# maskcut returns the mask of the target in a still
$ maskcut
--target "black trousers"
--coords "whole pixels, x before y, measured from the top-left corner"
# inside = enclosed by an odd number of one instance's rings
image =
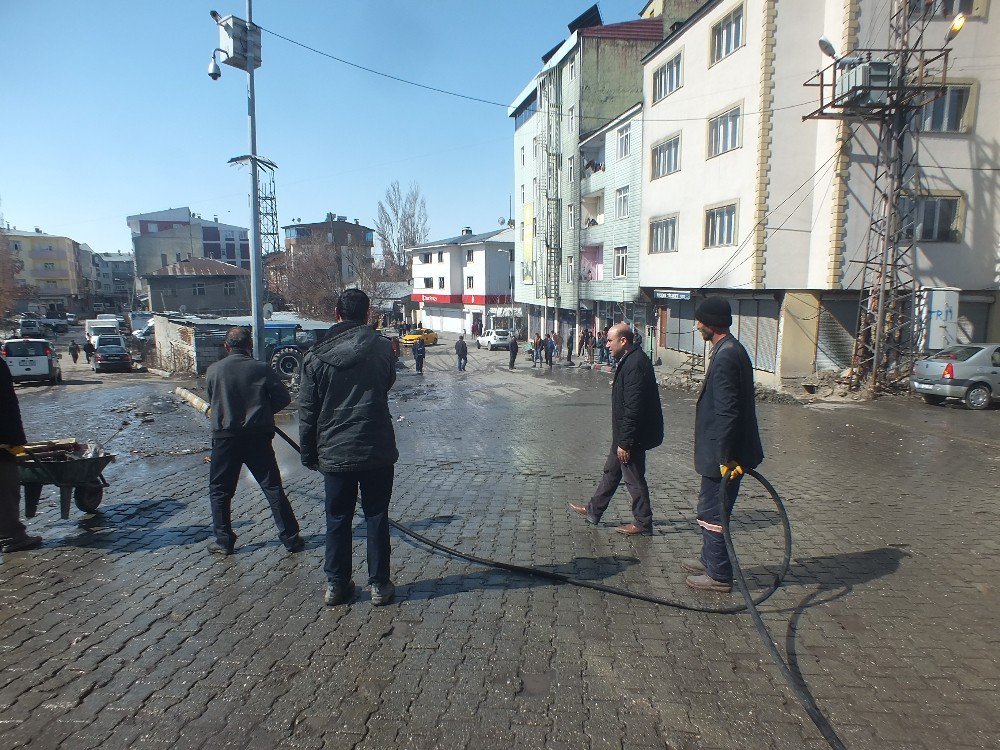
[[[514,369],[515,362],[517,355],[517,351],[509,351],[509,368]]]
[[[701,561],[710,577],[720,581],[731,582],[733,578],[732,567],[725,544],[723,533],[720,496],[722,478],[702,476],[697,511],[697,521],[702,530],[703,541]],[[737,497],[742,477],[729,482],[726,490],[727,496],[727,512],[731,513]]]
[[[632,450],[629,464],[622,464],[618,458],[616,445],[612,445],[603,469],[603,475],[595,492],[588,504],[588,512],[598,520],[602,516],[623,479],[632,500],[632,512],[636,525],[646,530],[652,529],[652,513],[648,487],[645,479],[646,457],[646,450]]]
[[[266,433],[229,437],[213,437],[212,444],[210,479],[210,494],[213,528],[216,540],[221,546],[231,548],[236,540],[231,521],[231,502],[237,486],[242,466],[246,466],[263,491],[269,503],[279,535],[279,539],[287,546],[300,532],[299,525],[282,486],[280,473],[272,445],[273,434]]]
[[[13,460],[0,460],[0,542],[4,543],[22,539],[26,536],[26,527],[20,522],[20,491],[17,466]]]
[[[361,503],[366,522],[367,550],[367,563],[370,583],[381,584],[390,581],[390,542],[388,509],[393,487],[394,467],[391,465],[368,471],[325,473],[326,547],[324,569],[329,585],[342,586],[351,578],[352,564],[352,527],[360,490]]]
[[[424,372],[423,371],[424,356],[416,356],[415,359],[416,372],[420,373]]]

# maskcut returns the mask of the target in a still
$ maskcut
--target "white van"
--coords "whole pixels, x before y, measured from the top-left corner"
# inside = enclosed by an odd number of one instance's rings
[[[22,339],[9,339],[0,344],[0,351],[10,370],[15,383],[26,381],[46,381],[52,384],[62,381],[62,374],[57,355],[51,343],[44,339],[20,338]]]
[[[102,335],[120,335],[119,326],[117,320],[97,319],[85,320],[84,327],[86,338],[93,343],[96,337]]]

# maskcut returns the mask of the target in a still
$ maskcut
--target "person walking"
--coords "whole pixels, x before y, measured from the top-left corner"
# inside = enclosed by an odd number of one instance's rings
[[[423,339],[419,339],[412,345],[412,352],[414,357],[416,372],[419,374],[423,374],[424,359],[426,355],[426,346]]]
[[[544,350],[545,362],[551,370],[553,364],[553,355],[555,350],[555,346],[552,334],[547,334],[544,343]]]
[[[649,491],[645,478],[646,452],[660,445],[663,441],[664,429],[661,402],[652,364],[643,352],[634,346],[632,331],[626,324],[618,324],[610,329],[608,339],[609,345],[616,356],[621,358],[621,363],[614,376],[611,396],[613,441],[597,488],[587,504],[568,504],[572,510],[585,517],[589,523],[597,524],[609,505],[612,497],[623,479],[631,497],[634,522],[620,526],[615,531],[630,536],[652,532],[652,512]]]
[[[700,558],[682,561],[682,567],[689,575],[685,582],[693,590],[726,593],[731,591],[733,574],[723,535],[720,494],[722,481],[727,479],[726,494],[727,510],[733,509],[744,470],[756,468],[763,460],[764,455],[756,418],[753,368],[746,349],[730,332],[732,317],[730,303],[722,297],[706,297],[697,307],[695,313],[696,327],[705,341],[713,344],[708,365],[696,408],[694,444],[694,463],[701,480],[697,511],[697,521],[702,530],[702,549]]]
[[[512,333],[508,344],[509,356],[509,369],[515,369],[515,361],[517,357],[519,347],[516,335]]]
[[[5,359],[0,356],[0,413],[3,417],[0,421],[0,552],[9,553],[37,548],[42,545],[42,537],[28,534],[25,526],[20,519],[20,491],[18,470],[15,455],[22,453],[27,441],[12,376]]]
[[[459,339],[455,345],[455,350],[457,358],[458,371],[465,371],[468,358],[468,346],[464,339],[464,335],[460,335]]]
[[[86,361],[89,365],[96,350],[94,344],[88,339],[82,348],[86,358]]]
[[[390,577],[389,505],[393,487],[394,465],[399,458],[388,401],[388,392],[396,380],[388,342],[365,325],[370,307],[369,297],[359,289],[348,289],[341,293],[335,308],[336,322],[322,343],[311,350],[303,360],[300,391],[300,431],[301,461],[308,469],[321,471],[325,480],[326,544],[324,567],[327,583],[323,603],[332,607],[352,600],[356,588],[352,577],[352,523],[359,495],[366,523],[367,564],[372,606],[390,604],[396,591]]]
[[[74,364],[78,362],[80,352],[80,348],[74,339],[68,347],[68,351],[71,357]]]
[[[297,520],[283,488],[280,472],[272,445],[275,429],[274,414],[288,406],[291,396],[273,368],[252,358],[253,342],[249,328],[233,327],[227,333],[224,344],[227,356],[211,365],[206,372],[206,388],[211,406],[212,439],[209,489],[214,539],[207,547],[212,554],[232,555],[237,537],[232,528],[231,506],[243,465],[247,467],[268,500],[280,540],[289,552],[300,552],[305,546]]]
[[[534,368],[536,364],[540,367],[542,364],[542,352],[543,346],[540,334],[536,333],[535,337],[532,344],[532,367]]]
[[[562,350],[563,340],[557,331],[552,332],[552,338],[554,345],[554,356],[557,361],[561,361],[562,357]]]

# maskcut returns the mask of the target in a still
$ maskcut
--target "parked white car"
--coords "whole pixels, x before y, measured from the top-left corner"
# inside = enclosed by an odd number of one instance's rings
[[[476,344],[477,348],[487,347],[491,351],[496,348],[508,348],[510,340],[510,332],[505,329],[491,329],[483,332],[481,336],[477,337]]]
[[[35,381],[45,381],[51,384],[63,381],[59,359],[60,355],[56,354],[52,345],[48,340],[32,338],[7,339],[0,346],[0,352],[9,367],[14,382]]]

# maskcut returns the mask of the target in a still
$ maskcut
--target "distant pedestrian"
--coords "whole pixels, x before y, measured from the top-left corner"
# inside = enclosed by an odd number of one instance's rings
[[[544,343],[544,350],[545,362],[550,369],[553,365],[553,355],[555,350],[555,346],[553,338],[551,334],[547,334]]]
[[[554,344],[554,356],[557,361],[562,359],[562,353],[563,339],[556,330],[552,335],[552,339]]]
[[[300,552],[305,546],[297,520],[283,488],[280,472],[272,446],[275,429],[274,414],[290,404],[291,396],[273,368],[252,358],[253,344],[249,328],[234,327],[227,332],[224,345],[227,356],[211,365],[206,372],[206,387],[211,405],[212,445],[209,483],[214,541],[207,547],[211,553],[233,555],[236,538],[231,521],[231,505],[243,465],[247,467],[267,498],[281,541],[289,552]]]
[[[412,351],[415,362],[416,373],[423,374],[424,359],[426,355],[426,346],[423,339],[419,339],[413,344]]]
[[[516,335],[512,334],[508,343],[509,357],[509,369],[515,369],[515,362],[518,352],[518,343]]]
[[[575,329],[570,329],[565,340],[567,356],[567,361],[572,365],[572,358],[574,351],[574,343],[576,339],[576,334]]]
[[[619,533],[629,536],[652,532],[652,513],[649,491],[645,478],[646,452],[663,442],[663,418],[659,392],[651,363],[642,351],[635,348],[631,329],[626,324],[619,324],[610,329],[608,343],[614,355],[620,359],[621,364],[615,374],[612,387],[612,422],[613,442],[604,466],[602,477],[592,497],[586,505],[570,503],[570,509],[586,517],[589,522],[597,525],[623,479],[631,497],[634,522],[616,528]]]
[[[390,604],[396,591],[390,577],[390,532],[388,511],[393,488],[394,466],[399,458],[387,396],[396,379],[389,343],[364,324],[370,307],[369,297],[358,289],[347,289],[339,296],[335,311],[337,321],[323,342],[305,355],[299,392],[301,461],[305,467],[322,472],[324,478],[326,525],[325,571],[327,583],[323,602],[330,607],[350,602],[356,589],[352,577],[352,526],[359,495],[366,524],[367,564],[372,606]]]
[[[543,343],[540,334],[536,333],[535,337],[532,343],[532,367],[534,368],[536,364],[540,367],[542,364]]]
[[[458,371],[465,371],[468,358],[468,346],[464,339],[464,335],[460,335],[459,339],[455,345],[455,350],[457,357]]]
[[[68,351],[71,357],[74,364],[78,363],[78,359],[81,351],[79,345],[73,340],[68,347]]]
[[[95,347],[92,342],[88,339],[85,343],[82,349],[86,357],[86,361],[88,364],[91,363],[92,357],[96,351]]]
[[[20,485],[17,465],[10,449],[17,449],[27,443],[17,397],[14,388],[13,379],[5,359],[0,356],[0,413],[3,417],[0,421],[0,551],[9,553],[36,548],[42,544],[42,537],[29,535],[25,526],[20,520]]]

